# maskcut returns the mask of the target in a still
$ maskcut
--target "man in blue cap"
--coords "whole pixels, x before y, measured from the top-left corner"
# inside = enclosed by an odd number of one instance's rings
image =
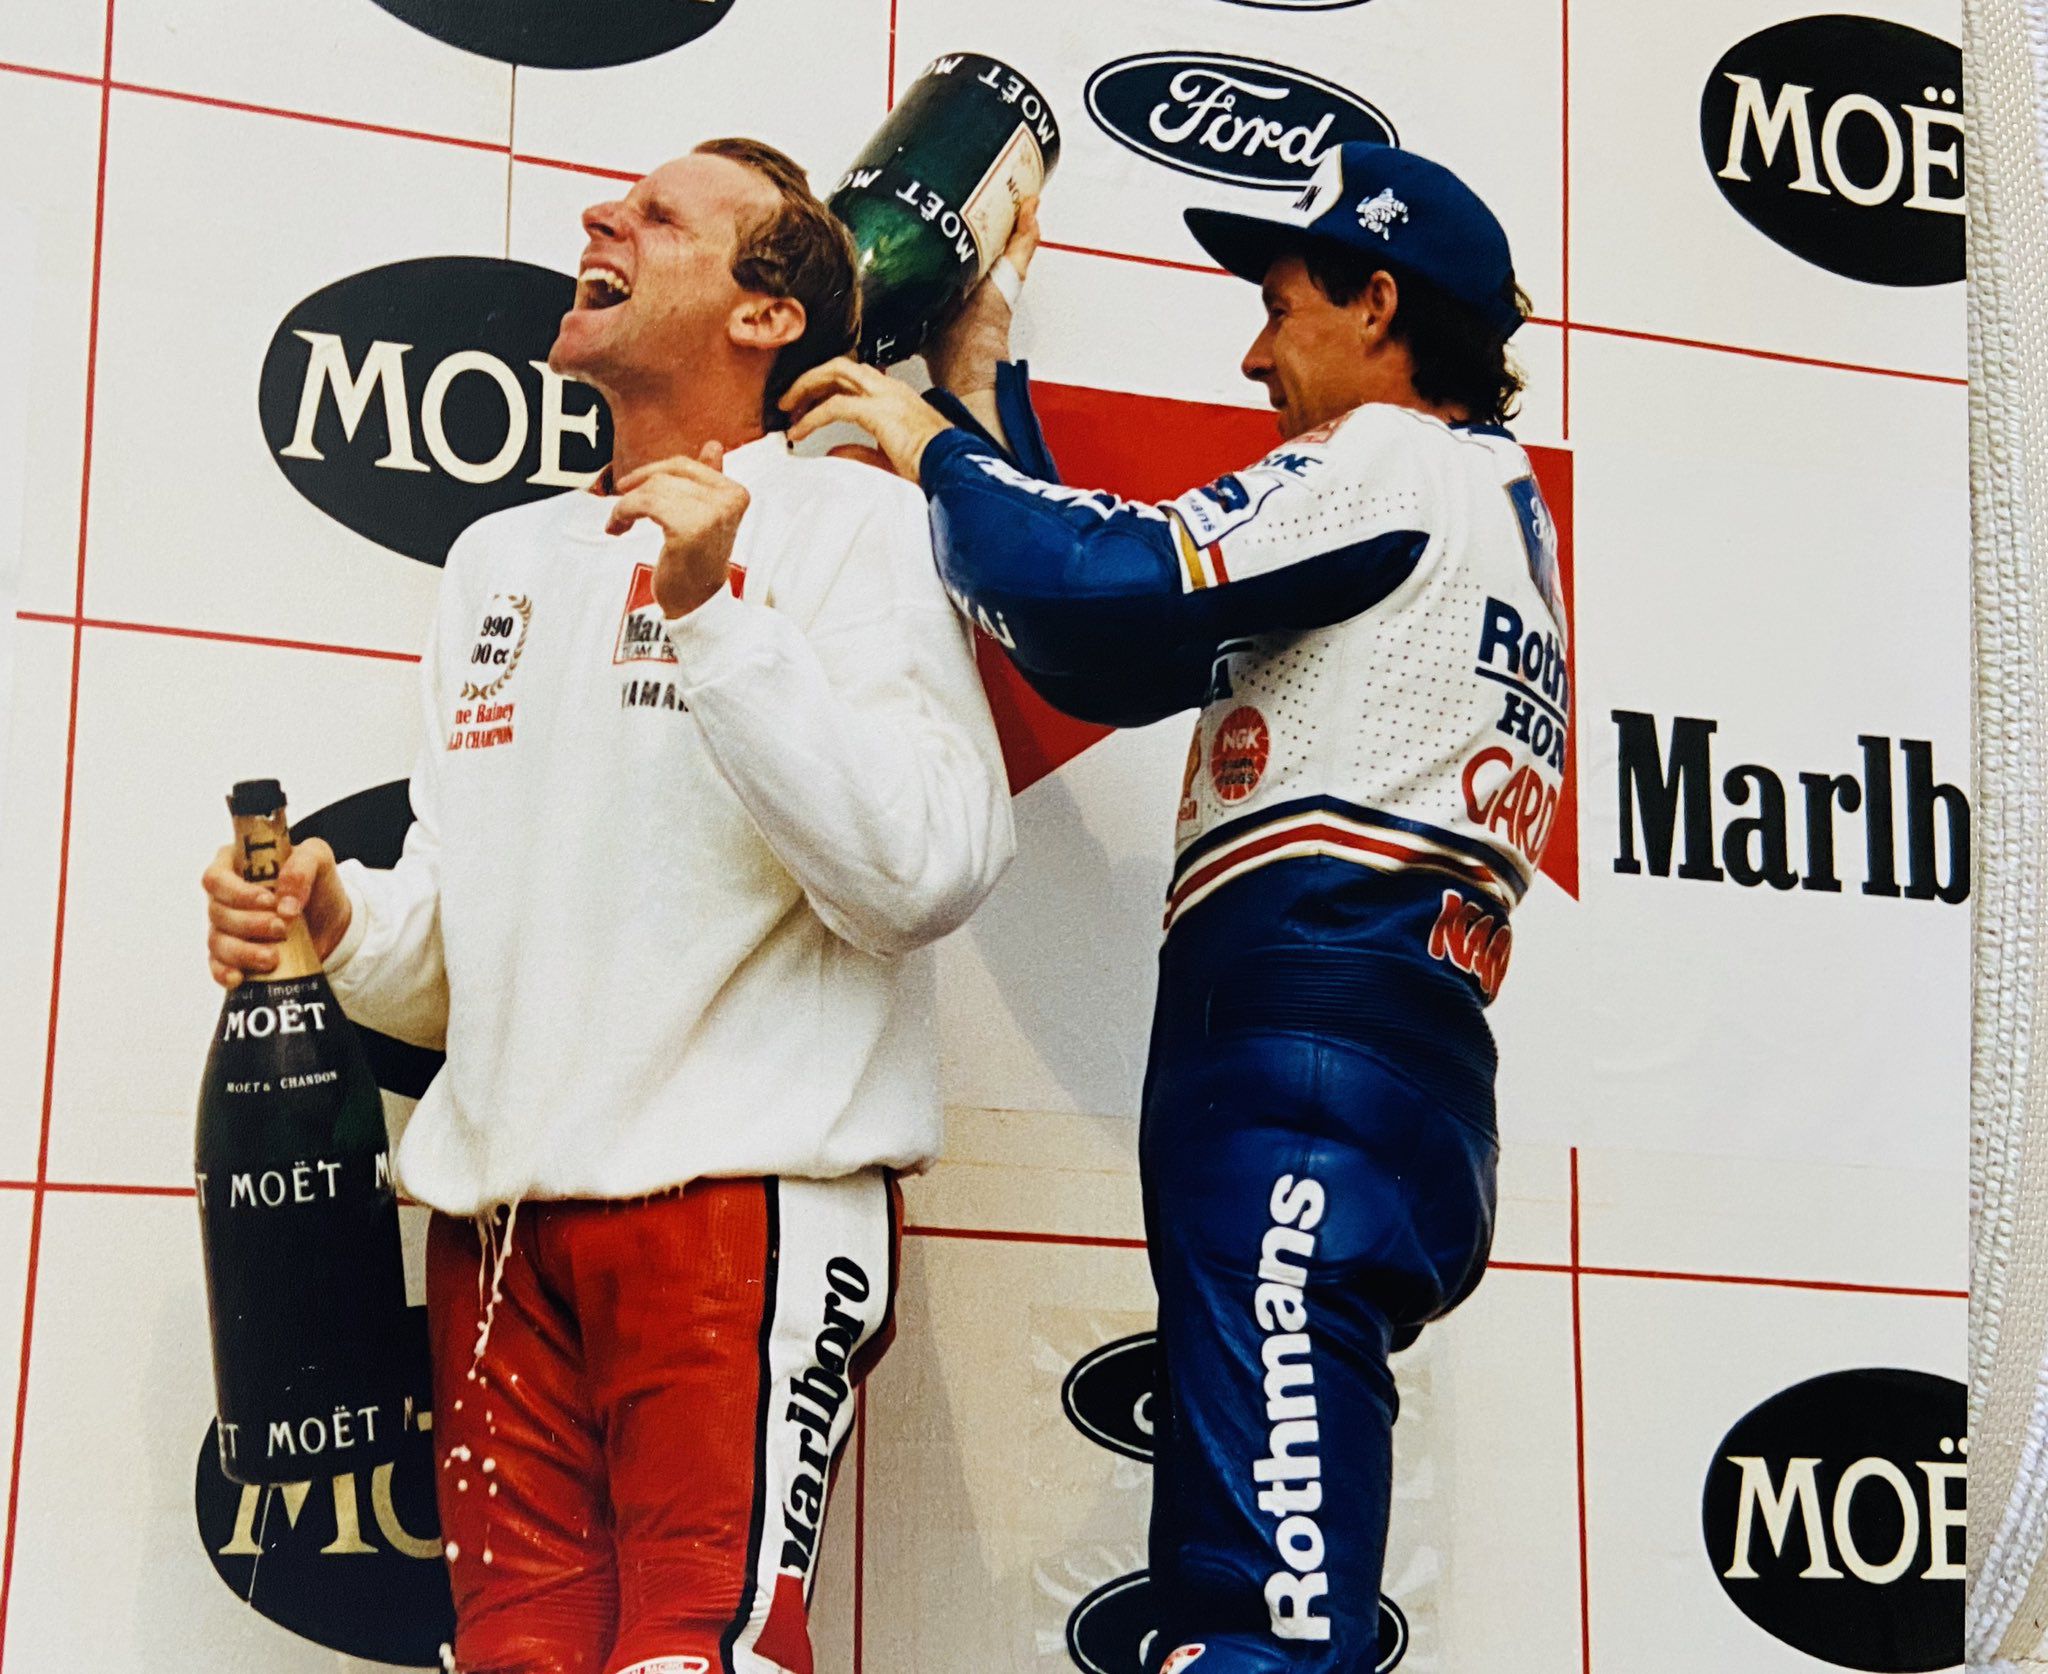
[[[986,285],[935,351],[936,403],[847,360],[817,370],[791,391],[799,438],[839,418],[861,423],[929,497],[946,584],[1042,695],[1075,715],[1121,726],[1201,710],[1183,786],[1139,1142],[1163,1361],[1150,1554],[1161,1624],[1146,1657],[1151,1674],[1344,1674],[1376,1668],[1396,1393],[1387,1358],[1470,1293],[1485,1269],[1495,1205],[1495,1049],[1485,1015],[1509,964],[1509,913],[1531,884],[1559,805],[1570,700],[1553,528],[1526,455],[1503,427],[1521,387],[1504,347],[1527,313],[1500,223],[1450,170],[1400,149],[1351,143],[1327,153],[1302,198],[1274,216],[1189,210],[1189,229],[1221,266],[1262,286],[1268,319],[1242,366],[1270,394],[1285,441],[1261,461],[1162,505],[1059,487],[1017,368],[1002,364],[1009,304]]]

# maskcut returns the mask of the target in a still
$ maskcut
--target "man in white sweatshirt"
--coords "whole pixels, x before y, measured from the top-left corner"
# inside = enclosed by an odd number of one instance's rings
[[[403,1188],[436,1210],[427,1247],[440,1508],[458,1613],[455,1662],[467,1674],[811,1674],[806,1612],[828,1485],[852,1420],[855,1389],[889,1337],[897,1219],[891,1173],[929,1162],[941,1138],[930,943],[962,924],[997,881],[1013,850],[1007,783],[965,630],[936,579],[922,496],[884,471],[790,453],[777,401],[798,375],[855,342],[857,307],[850,242],[788,158],[752,141],[716,141],[584,214],[588,243],[551,364],[602,389],[614,418],[614,465],[592,493],[564,495],[482,519],[452,549],[423,666],[423,745],[410,788],[417,818],[394,870],[369,871],[308,840],[272,890],[242,884],[225,850],[206,872],[215,979],[271,968],[286,920],[302,913],[352,1018],[447,1054],[397,1153]]]

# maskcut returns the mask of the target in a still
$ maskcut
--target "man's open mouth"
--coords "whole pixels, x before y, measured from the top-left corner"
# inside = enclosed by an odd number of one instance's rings
[[[578,277],[576,304],[577,309],[602,310],[617,307],[630,298],[632,291],[630,282],[616,270],[593,264],[583,268]]]

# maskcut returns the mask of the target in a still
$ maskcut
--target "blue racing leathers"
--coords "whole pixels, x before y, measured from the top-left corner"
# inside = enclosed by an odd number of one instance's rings
[[[1510,963],[1510,913],[1530,885],[1559,806],[1571,704],[1554,530],[1526,455],[1504,429],[1456,426],[1399,406],[1368,405],[1170,503],[1144,504],[1058,485],[1014,368],[1001,395],[1016,460],[965,424],[935,439],[922,460],[942,574],[956,601],[1042,695],[1072,715],[1124,726],[1200,709],[1177,810],[1177,841],[1142,1117],[1140,1159],[1163,1364],[1150,1563],[1163,1617],[1147,1669],[1361,1674],[1376,1667],[1395,1392],[1388,1355],[1468,1295],[1486,1266],[1495,1202],[1494,1044],[1484,1014]]]

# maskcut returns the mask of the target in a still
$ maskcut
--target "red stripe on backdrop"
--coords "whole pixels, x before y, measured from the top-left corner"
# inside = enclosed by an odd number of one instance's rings
[[[1806,367],[1967,388],[1968,378],[1819,358],[1791,353],[1717,343],[1709,341],[1624,328],[1572,322],[1569,331],[1657,345],[1691,349]]]
[[[898,44],[899,0],[891,0],[889,25],[887,79],[887,99],[886,108],[893,109],[897,95],[897,66]]]
[[[79,625],[88,629],[123,632],[242,645],[270,649],[297,650],[417,664],[421,656],[414,652],[289,639],[165,625],[156,625],[104,619],[82,618]]]
[[[8,73],[37,78],[55,80],[93,88],[102,87],[102,81],[99,77],[9,62],[0,61],[0,73]]]
[[[1559,794],[1559,808],[1543,853],[1541,869],[1575,901],[1581,889],[1579,811],[1579,745],[1576,660],[1577,648],[1575,585],[1575,456],[1568,450],[1531,447],[1528,451],[1556,531],[1560,589],[1567,622],[1565,669],[1571,685],[1567,713],[1570,737]]]
[[[637,173],[524,153],[514,153],[512,159],[516,163],[529,165],[622,182],[636,182],[641,176]]]
[[[64,778],[51,959],[50,997],[36,1169],[26,1257],[19,1364],[3,1555],[0,1559],[0,1665],[4,1665],[20,1505],[20,1486],[40,1261],[40,1243],[48,1168],[69,878],[69,856],[74,798],[85,588],[97,376],[97,358],[108,164],[114,19],[114,0],[105,0],[92,265],[88,302],[88,330],[81,446],[82,455]]]
[[[507,145],[498,142],[372,123],[359,120],[269,106],[139,84],[116,82],[110,84],[114,92],[190,104],[214,109],[287,120],[369,134],[502,154],[507,153]]]
[[[1488,1270],[1586,1277],[1621,1278],[1660,1282],[1713,1284],[1923,1299],[1967,1300],[1966,1290],[1859,1283],[1844,1281],[1685,1271],[1603,1267],[1579,1263],[1576,1244],[1571,1262],[1553,1263],[1495,1259],[1488,1262]],[[904,1236],[1015,1244],[1142,1250],[1147,1246],[1142,1238],[932,1225],[907,1225]]]
[[[1220,278],[1235,278],[1225,270],[1212,264],[1182,261],[1087,246],[1074,245],[1047,240],[1040,243],[1042,249]]]

